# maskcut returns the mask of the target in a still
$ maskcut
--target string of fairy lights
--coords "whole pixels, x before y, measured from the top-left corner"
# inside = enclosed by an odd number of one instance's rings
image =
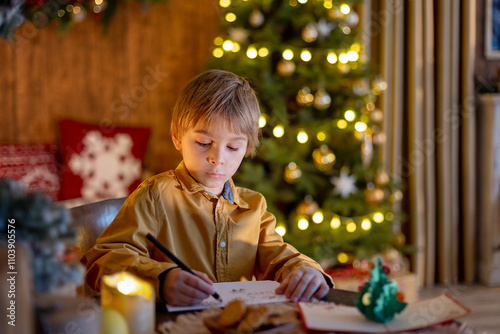
[[[306,64],[312,61],[323,62],[325,66],[334,68],[342,73],[358,68],[359,62],[363,60],[362,47],[357,41],[342,49],[328,49],[301,47],[289,44],[247,43],[248,32],[241,25],[237,25],[239,18],[231,9],[232,0],[220,0],[219,4],[225,11],[224,18],[228,24],[237,24],[235,28],[228,29],[229,33],[226,38],[219,36],[215,38],[212,54],[215,58],[221,58],[233,53],[242,53],[251,61],[259,61],[277,53],[282,55],[277,65],[277,72],[283,76],[290,76],[300,64]],[[332,213],[325,214],[310,197],[300,204],[297,213],[296,223],[299,230],[307,230],[313,224],[328,224],[332,230],[345,229],[347,233],[369,232],[375,225],[394,220],[394,213],[378,211],[355,217],[348,217]],[[371,100],[358,112],[353,109],[346,109],[340,118],[332,120],[332,125],[341,130],[352,131],[357,139],[362,142],[362,154],[371,155],[372,144],[384,143],[385,136],[378,125],[367,125],[371,123],[380,123],[384,115]],[[288,4],[292,7],[304,5],[309,1],[321,2],[328,11],[328,16],[345,35],[350,35],[351,29],[359,23],[359,16],[347,2],[327,0],[289,0]],[[304,129],[297,129],[296,141],[304,145],[313,138],[319,142],[319,147],[313,150],[312,157],[316,168],[323,172],[332,168],[336,160],[334,152],[324,144],[328,134],[320,130],[313,133]],[[331,98],[320,83],[314,94],[309,87],[304,87],[297,92],[296,99],[298,105],[324,110],[330,107]],[[303,28],[301,36],[305,42],[310,43],[327,36],[334,27],[331,22],[322,19],[318,22],[312,22]],[[353,87],[353,91],[361,96],[369,92],[377,96],[387,88],[386,82],[379,77],[370,83],[366,80],[361,80]],[[377,172],[375,184],[367,188],[367,201],[380,202],[386,195],[380,187],[387,184],[389,176],[382,170]],[[292,160],[285,168],[283,178],[290,184],[297,182],[302,175],[301,167]],[[274,138],[282,138],[288,130],[285,124],[268,124],[268,117],[264,113],[259,120],[260,129],[270,125]],[[251,26],[258,28],[264,23],[264,15],[255,8],[247,19]],[[340,177],[334,181],[354,187],[355,177],[341,173]],[[284,223],[278,222],[276,230],[282,237],[288,232]],[[398,190],[389,195],[393,203],[402,199],[402,192]],[[339,262],[344,263],[348,261],[348,254],[338,253]],[[248,3],[252,0],[241,0]],[[347,188],[346,195],[350,194]]]

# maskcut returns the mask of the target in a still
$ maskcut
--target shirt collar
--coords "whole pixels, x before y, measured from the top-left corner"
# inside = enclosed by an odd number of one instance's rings
[[[199,184],[189,173],[185,167],[185,166],[182,160],[176,168],[174,172],[182,188],[186,191],[190,193],[200,192],[204,190]],[[239,196],[233,181],[230,178],[224,185],[222,195],[226,200],[243,208],[250,208],[249,204],[245,201]]]

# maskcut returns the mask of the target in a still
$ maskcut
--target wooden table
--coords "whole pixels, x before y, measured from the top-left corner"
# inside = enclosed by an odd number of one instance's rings
[[[196,322],[200,323],[201,317],[194,312],[187,312],[169,313],[164,303],[157,303],[156,316],[156,328],[161,333],[175,333],[180,331],[172,331],[172,325],[183,333],[188,333],[189,331],[182,330],[187,323],[192,322]],[[438,325],[414,331],[410,333],[423,334],[427,333],[470,334],[478,334],[478,332],[456,320],[443,324]],[[341,305],[354,306],[354,300],[358,293],[352,291],[336,289],[332,289],[323,300],[335,303]],[[275,334],[279,333],[296,334],[307,334],[299,322],[291,327],[286,329],[277,328],[264,331],[267,334]],[[184,325],[180,324],[184,321]]]

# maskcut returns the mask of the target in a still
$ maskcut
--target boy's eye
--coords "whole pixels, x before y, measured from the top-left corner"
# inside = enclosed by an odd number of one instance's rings
[[[227,146],[227,148],[231,151],[238,151],[239,148],[235,147]]]
[[[203,147],[205,148],[210,146],[212,144],[210,143],[205,143],[196,141],[196,143],[202,147]]]

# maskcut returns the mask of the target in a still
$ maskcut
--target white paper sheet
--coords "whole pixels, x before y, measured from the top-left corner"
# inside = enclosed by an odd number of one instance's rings
[[[393,319],[383,324],[370,321],[355,307],[346,306],[329,303],[308,303],[300,302],[298,303],[302,319],[306,328],[311,330],[336,331],[363,333],[386,333],[411,330],[423,328],[455,319],[459,317],[467,315],[470,311],[448,295],[442,295],[442,296],[409,304],[406,307],[400,314],[396,314]]]
[[[274,291],[281,283],[274,281],[239,281],[237,282],[230,282],[214,283],[213,287],[222,299],[222,303],[218,301],[211,296],[198,305],[186,306],[176,306],[166,305],[169,312],[189,311],[203,309],[211,307],[223,307],[234,299],[242,299],[247,304],[256,304],[280,302],[289,301],[284,295],[277,295]]]

